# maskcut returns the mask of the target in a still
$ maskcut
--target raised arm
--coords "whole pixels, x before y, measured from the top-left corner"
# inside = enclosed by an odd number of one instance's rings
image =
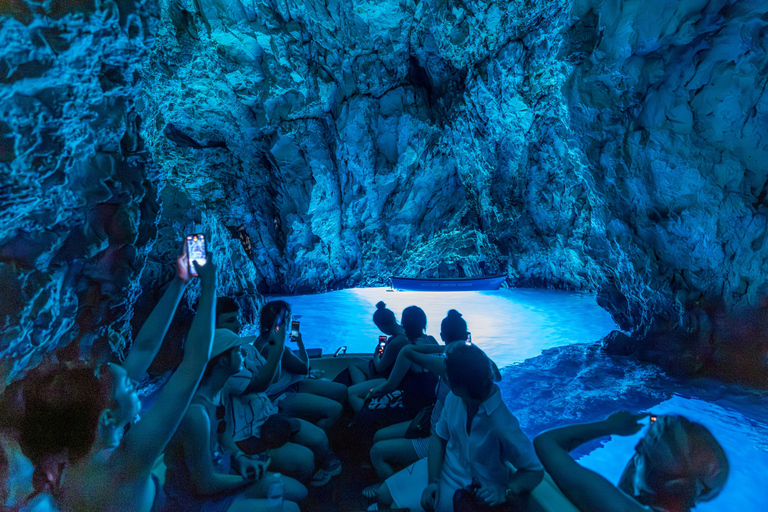
[[[385,383],[375,388],[371,392],[372,397],[381,396],[397,389],[414,364],[422,367],[441,378],[445,376],[444,362],[443,358],[433,356],[445,352],[445,345],[411,345],[404,346],[398,355],[390,374]]]
[[[149,316],[143,324],[122,365],[131,379],[138,381],[144,378],[147,370],[154,359],[161,345],[169,327],[177,307],[191,278],[188,267],[188,258],[185,245],[183,252],[176,261],[176,275]]]
[[[411,343],[406,336],[402,335],[394,338],[387,344],[382,355],[381,356],[375,355],[373,357],[373,363],[374,367],[377,372],[382,372],[391,367],[395,362],[402,348]]]
[[[190,328],[182,362],[161,391],[154,405],[132,429],[128,432],[119,448],[119,461],[125,464],[123,470],[129,474],[149,473],[156,458],[160,455],[182,419],[210,357],[214,328],[217,277],[216,268],[209,253],[206,265],[200,266],[194,261],[201,283],[201,293],[195,317]]]
[[[582,511],[621,512],[643,512],[647,510],[632,498],[598,474],[581,466],[572,459],[568,452],[591,440],[615,434],[620,435],[633,435],[643,426],[637,422],[646,415],[642,414],[636,415],[625,412],[619,412],[612,415],[604,421],[568,426],[547,431],[535,438],[534,445],[539,458],[547,471],[564,494]]]
[[[282,360],[282,369],[291,373],[302,375],[307,375],[309,371],[309,359],[305,347],[301,333],[296,336],[296,341],[299,351],[298,357],[288,346],[284,348]]]
[[[281,361],[283,353],[287,331],[287,326],[283,325],[277,325],[278,321],[284,322],[285,312],[281,312],[277,317],[269,333],[266,346],[268,353],[266,363],[255,372],[251,382],[242,394],[258,393],[265,391],[272,382]]]

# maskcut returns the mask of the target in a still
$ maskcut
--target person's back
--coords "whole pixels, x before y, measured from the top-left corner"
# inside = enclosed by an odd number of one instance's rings
[[[184,439],[176,434],[169,443],[164,454],[164,462],[166,466],[165,481],[166,492],[174,493],[193,494],[197,492],[194,486],[192,477],[187,462],[185,451]],[[229,472],[229,465],[223,451],[216,441],[216,430],[209,428],[211,436],[206,449],[210,455],[212,469],[217,473],[225,474]],[[215,414],[211,414],[207,406],[198,399],[194,399],[187,411],[187,415],[204,418],[203,422],[210,426],[216,424]]]
[[[57,495],[57,501],[62,511],[69,510],[81,512],[97,511],[102,512],[151,511],[153,507],[153,502],[158,491],[155,482],[149,478],[122,479],[121,468],[110,462],[110,453],[106,452],[98,454],[84,463],[71,465]],[[115,485],[116,481],[122,481],[119,485]]]

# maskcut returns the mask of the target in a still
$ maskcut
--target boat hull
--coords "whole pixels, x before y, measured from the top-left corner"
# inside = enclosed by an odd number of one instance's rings
[[[468,291],[491,290],[498,290],[507,277],[506,275],[497,275],[477,278],[448,278],[432,279],[393,277],[391,279],[393,288],[401,290],[416,291]]]

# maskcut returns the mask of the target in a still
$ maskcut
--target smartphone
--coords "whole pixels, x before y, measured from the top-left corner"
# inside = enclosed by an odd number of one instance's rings
[[[193,261],[197,261],[199,265],[203,266],[206,262],[206,247],[205,236],[202,234],[194,234],[190,235],[187,235],[186,239],[189,271],[192,276],[197,276],[198,274],[193,264]]]
[[[387,340],[387,336],[379,336],[379,342],[376,350],[376,354],[380,357],[382,356],[386,345]]]
[[[295,320],[292,321],[290,337],[293,339],[297,338],[299,334],[300,322]]]

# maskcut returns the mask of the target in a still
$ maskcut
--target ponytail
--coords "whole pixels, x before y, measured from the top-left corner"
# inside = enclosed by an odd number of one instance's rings
[[[441,335],[446,343],[456,341],[466,340],[468,335],[466,322],[462,317],[461,313],[454,309],[448,311],[446,318],[441,322]]]

